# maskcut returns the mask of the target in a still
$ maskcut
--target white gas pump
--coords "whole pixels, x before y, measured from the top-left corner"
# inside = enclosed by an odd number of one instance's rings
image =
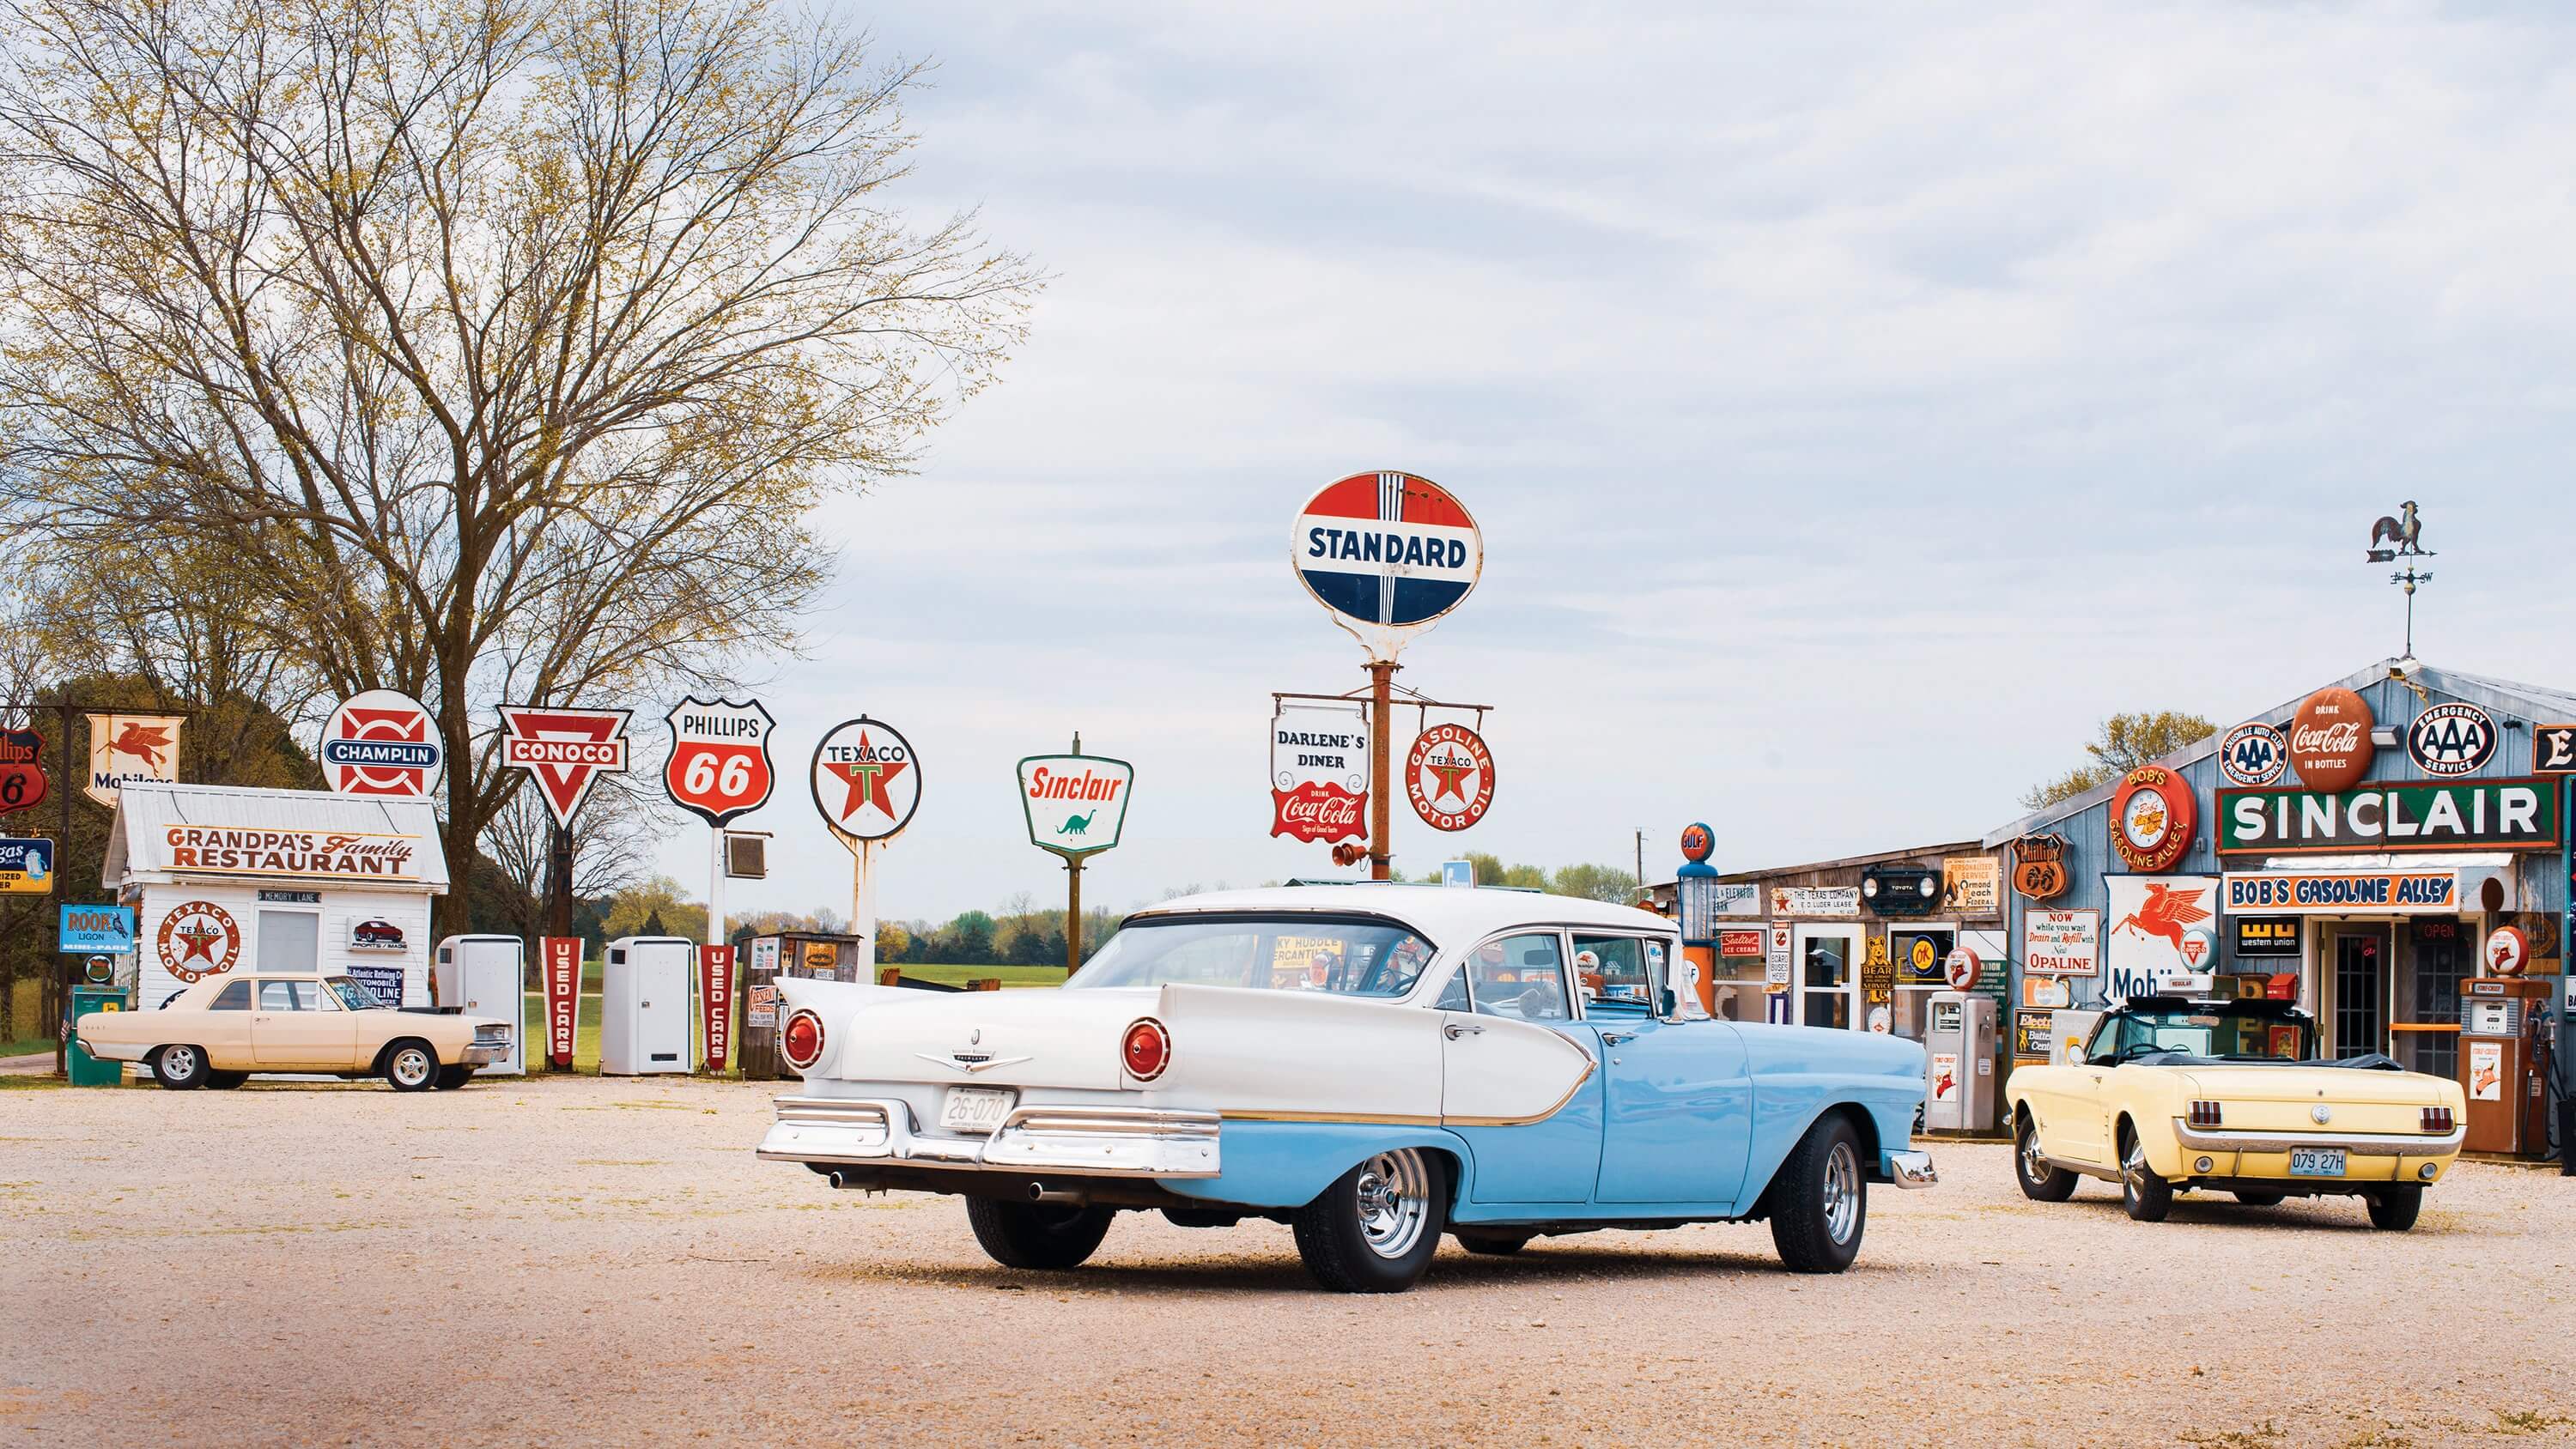
[[[440,1011],[500,1019],[511,1024],[508,1056],[478,1068],[477,1076],[524,1074],[526,1034],[524,944],[519,936],[469,935],[444,938],[436,948],[430,973],[432,999]]]
[[[630,937],[609,941],[603,966],[600,1070],[605,1076],[689,1072],[690,1068],[691,973],[696,951],[694,942],[676,937]]]
[[[1983,967],[1975,951],[1963,946],[1953,950],[1945,960],[1945,973],[1951,989],[1932,995],[1926,1037],[1926,1094],[1923,1126],[1930,1131],[1990,1131],[1995,1121],[1996,1009],[1991,997],[1971,993]]]

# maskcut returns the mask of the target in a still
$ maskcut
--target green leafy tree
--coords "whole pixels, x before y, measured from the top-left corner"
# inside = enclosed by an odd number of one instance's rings
[[[658,875],[613,894],[602,924],[608,939],[633,935],[674,935],[703,941],[708,919],[704,905],[686,899],[681,886],[670,877]]]
[[[1555,894],[1604,902],[1625,904],[1633,902],[1638,881],[1630,871],[1613,866],[1598,864],[1572,864],[1559,868],[1549,885]]]
[[[2026,809],[2036,810],[2081,795],[2119,778],[2131,770],[2185,748],[2215,732],[2214,724],[2200,716],[2175,710],[2116,714],[2103,721],[2094,740],[2084,746],[2092,761],[2031,789],[2020,801]]]

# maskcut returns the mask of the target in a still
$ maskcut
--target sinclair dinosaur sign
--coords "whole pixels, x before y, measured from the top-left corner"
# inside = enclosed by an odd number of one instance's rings
[[[1133,768],[1127,761],[1077,754],[1026,757],[1018,763],[1019,790],[1032,844],[1071,859],[1097,853],[1118,845],[1132,788]]]

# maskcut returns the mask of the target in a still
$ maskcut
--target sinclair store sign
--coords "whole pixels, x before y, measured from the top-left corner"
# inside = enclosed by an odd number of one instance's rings
[[[2559,844],[2562,784],[2549,778],[2393,783],[2326,792],[2295,789],[2222,789],[2217,792],[2218,852],[2222,855],[2268,855],[2319,852],[2553,849]]]

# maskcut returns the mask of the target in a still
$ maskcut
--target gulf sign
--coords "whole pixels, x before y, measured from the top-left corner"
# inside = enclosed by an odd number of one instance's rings
[[[1455,497],[1432,481],[1409,473],[1388,471],[1352,474],[1319,490],[1297,514],[1291,538],[1291,560],[1308,591],[1349,625],[1412,629],[1429,624],[1456,607],[1473,588],[1481,571],[1481,535],[1472,517]]]
[[[430,798],[443,775],[444,754],[432,720],[421,703],[398,690],[367,690],[341,702],[325,723],[319,755],[330,787],[335,793],[406,798]]]

